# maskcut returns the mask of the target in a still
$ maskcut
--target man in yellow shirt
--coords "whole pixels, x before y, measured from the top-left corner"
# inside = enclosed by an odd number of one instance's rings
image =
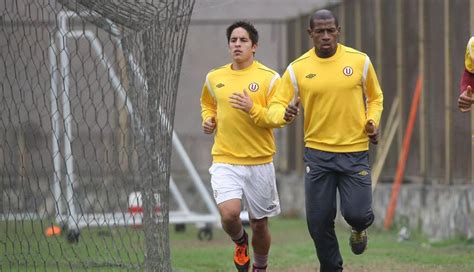
[[[229,51],[232,59],[231,63],[215,69],[208,73],[202,89],[201,100],[203,127],[204,133],[209,134],[215,133],[212,151],[213,163],[209,170],[215,199],[220,213],[223,228],[235,243],[234,262],[239,271],[248,271],[250,262],[248,254],[248,237],[243,227],[240,217],[242,198],[249,213],[250,225],[252,230],[253,262],[253,271],[266,271],[271,238],[268,228],[268,218],[280,214],[280,207],[273,163],[273,156],[275,152],[274,136],[270,126],[266,126],[255,116],[241,110],[230,97],[236,92],[251,98],[257,106],[266,107],[279,84],[280,80],[279,74],[253,59],[258,43],[258,32],[251,23],[238,21],[227,28],[227,36]]]
[[[334,222],[337,211],[336,192],[339,191],[341,213],[352,229],[350,240],[351,249],[356,254],[362,254],[367,246],[367,228],[373,223],[374,215],[372,210],[371,175],[368,154],[369,141],[377,143],[378,126],[383,108],[383,95],[373,67],[367,55],[338,43],[340,28],[336,17],[328,10],[319,10],[310,17],[308,33],[315,46],[290,64],[283,76],[278,90],[267,108],[252,105],[251,99],[241,94],[234,95],[241,108],[252,108],[253,115],[267,125],[277,127],[290,122],[298,115],[300,100],[304,109],[305,173],[305,194],[307,225],[315,246],[320,265],[320,271],[342,271],[343,264],[334,227]]]
[[[471,111],[471,107],[474,102],[474,98],[472,96],[472,88],[474,85],[474,37],[471,37],[467,44],[465,56],[465,68],[462,75],[461,80],[461,87],[460,94],[458,100],[458,107],[461,112],[467,112]]]

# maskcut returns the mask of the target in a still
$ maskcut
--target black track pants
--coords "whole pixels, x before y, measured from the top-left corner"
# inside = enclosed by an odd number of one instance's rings
[[[359,231],[364,230],[374,222],[374,215],[372,209],[371,172],[369,166],[367,151],[346,153],[335,153],[322,151],[309,148],[305,148],[304,158],[306,170],[305,179],[305,196],[307,224],[309,232],[314,242],[320,264],[320,272],[342,271],[342,260],[334,227],[334,222],[337,210],[336,197],[336,190],[339,190],[341,213],[344,218],[351,227]]]

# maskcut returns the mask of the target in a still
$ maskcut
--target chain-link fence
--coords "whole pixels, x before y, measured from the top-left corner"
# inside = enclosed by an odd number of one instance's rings
[[[1,116],[0,145],[0,247],[2,252],[0,270],[21,269],[57,270],[98,268],[102,267],[162,271],[170,271],[170,258],[168,234],[169,212],[169,177],[173,122],[177,87],[186,35],[194,0],[102,1],[74,0],[5,0],[0,3],[1,18],[0,33]],[[63,236],[54,235],[60,230],[51,227],[58,225],[62,230]],[[139,231],[129,226],[144,226]]]

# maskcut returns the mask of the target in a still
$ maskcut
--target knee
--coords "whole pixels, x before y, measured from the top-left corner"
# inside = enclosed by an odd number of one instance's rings
[[[267,232],[268,230],[268,222],[267,218],[263,218],[263,219],[254,220],[252,219],[250,223],[252,230],[253,233],[258,235],[259,234],[263,234]]]
[[[223,225],[223,226],[227,226],[231,225],[236,224],[239,222],[240,218],[240,212],[232,211],[228,211],[224,212],[221,212],[221,221]]]
[[[345,212],[343,215],[347,223],[353,228],[360,231],[365,229],[367,228],[373,223],[374,219],[374,215],[372,210],[370,210],[365,212],[351,211]]]

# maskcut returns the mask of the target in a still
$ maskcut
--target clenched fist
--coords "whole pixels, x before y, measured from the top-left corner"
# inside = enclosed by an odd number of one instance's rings
[[[215,117],[211,117],[204,122],[203,126],[203,130],[205,134],[212,134],[214,131],[216,127]]]
[[[373,120],[368,120],[365,125],[365,131],[369,139],[372,144],[378,144],[378,130]]]

